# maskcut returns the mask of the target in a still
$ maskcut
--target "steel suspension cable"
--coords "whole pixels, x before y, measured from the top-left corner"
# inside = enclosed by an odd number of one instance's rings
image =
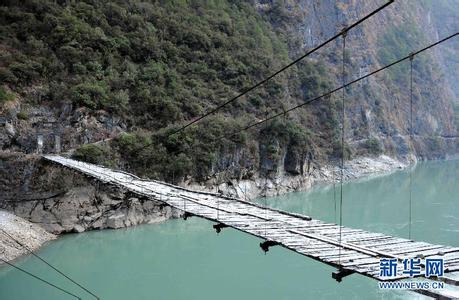
[[[340,243],[338,259],[339,257],[339,265],[341,261],[342,239],[342,222],[343,190],[344,168],[344,146],[345,136],[344,138],[345,130],[345,88],[342,89],[341,114],[341,157],[340,188],[340,194],[339,217],[339,245]],[[342,34],[342,85],[345,85],[345,61],[346,39],[347,33],[346,28]]]
[[[333,192],[334,210],[334,221],[336,225],[337,223],[337,207],[336,188],[336,176],[335,163],[333,158],[332,161],[332,174],[333,188]],[[333,132],[332,140],[333,138],[332,143],[334,143],[335,139],[335,135]]]
[[[82,298],[58,286],[36,275],[35,275],[28,271],[9,262],[2,258],[0,258],[0,260],[7,264],[8,265],[28,275],[52,287],[63,292],[64,293],[69,295],[77,299],[81,300]]]
[[[415,155],[413,140],[413,62],[414,56],[413,54],[410,58],[410,141],[412,154]],[[411,239],[412,216],[412,171],[413,171],[410,166],[409,174],[409,229],[409,239]],[[411,165],[411,157],[410,159],[410,164]]]
[[[219,187],[221,183],[220,181],[221,177],[219,173],[218,172],[216,179],[216,193],[218,196],[219,192]],[[220,197],[217,197],[217,222],[219,218],[219,203]]]
[[[265,239],[268,240],[267,233],[267,223],[266,223],[268,219],[267,200],[268,179],[268,169],[266,165],[265,176],[264,194],[265,218]],[[265,152],[266,150],[266,156],[268,153],[268,123],[266,123],[265,126],[265,135],[267,139],[266,142],[266,147]],[[268,112],[266,109],[265,114],[266,117],[268,113]]]
[[[16,239],[11,235],[4,230],[0,229],[1,232],[6,236],[25,249],[32,255],[41,261],[48,266],[71,282],[76,285],[83,290],[97,299],[101,299],[99,297],[79,283],[54,266],[37,254],[24,244],[19,241]]]
[[[333,162],[332,164],[332,173],[333,187],[333,191],[334,209],[334,219],[335,225],[337,222],[337,208],[336,191],[336,185],[335,178],[336,176],[335,171],[335,167]]]

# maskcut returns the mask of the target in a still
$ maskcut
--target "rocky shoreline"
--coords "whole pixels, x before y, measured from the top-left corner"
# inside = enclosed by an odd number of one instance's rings
[[[15,237],[31,249],[36,250],[45,243],[58,237],[50,232],[58,234],[69,232],[81,232],[89,230],[111,228],[113,229],[163,221],[178,216],[179,212],[160,206],[160,204],[136,198],[121,191],[108,190],[85,179],[73,177],[65,186],[68,190],[64,195],[44,200],[32,208],[27,204],[21,204],[10,207],[1,207],[9,210],[15,214],[0,210],[0,228]],[[304,176],[293,176],[280,173],[274,178],[266,179],[258,176],[250,180],[229,180],[217,186],[214,182],[210,181],[205,184],[189,184],[184,186],[188,188],[213,192],[219,192],[226,195],[251,200],[264,195],[274,196],[296,191],[304,191],[319,183],[329,183],[339,181],[341,172],[339,167],[327,165],[319,168],[314,168]],[[343,172],[344,180],[348,181],[371,175],[386,174],[407,167],[408,163],[386,156],[382,155],[378,157],[361,157],[346,162]],[[4,235],[0,235],[0,257],[9,261],[27,253],[25,249]],[[26,220],[15,215],[23,216]]]
[[[8,212],[0,210],[0,259],[3,260],[10,261],[27,253],[29,251],[8,236],[9,235],[28,248],[32,251],[34,251],[38,249],[47,242],[57,238],[57,236],[48,232],[38,225],[34,224]],[[2,264],[1,260],[0,264]]]
[[[288,175],[283,172],[275,176],[275,178],[264,178],[257,175],[254,179],[244,180],[225,180],[225,182],[217,185],[211,180],[204,184],[183,184],[187,188],[212,192],[219,192],[228,196],[242,198],[248,200],[252,200],[261,197],[265,195],[269,197],[282,195],[290,192],[301,191],[305,191],[317,184],[330,184],[340,181],[341,169],[339,166],[326,165],[319,168],[314,167],[308,174],[294,176]],[[357,179],[371,175],[384,175],[405,168],[409,165],[409,160],[399,160],[385,155],[381,155],[377,157],[361,157],[346,162],[343,171],[344,182]],[[409,158],[415,162],[415,158]]]

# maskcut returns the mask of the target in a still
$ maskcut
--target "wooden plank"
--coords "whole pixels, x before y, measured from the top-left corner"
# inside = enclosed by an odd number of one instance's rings
[[[328,261],[335,260],[337,257],[339,261],[340,256],[342,258],[347,256],[351,257],[355,257],[361,253],[352,250],[348,250],[338,249],[339,250],[329,251],[323,251],[320,256],[322,260],[323,259]]]
[[[445,246],[437,245],[428,245],[430,246],[418,247],[420,248],[407,249],[399,251],[396,250],[392,251],[388,251],[390,252],[399,255],[409,256],[418,254],[422,254],[427,251],[430,250],[436,250],[437,254],[439,249],[443,249],[444,247]]]
[[[361,230],[357,229],[343,228],[341,231],[342,241],[344,241],[344,238],[347,236],[352,236],[356,234],[363,233],[365,233]],[[338,231],[323,232],[317,233],[331,238],[338,238],[340,235],[339,229]]]
[[[362,258],[356,259],[352,261],[346,260],[348,261],[343,261],[342,265],[345,267],[354,266],[360,266],[368,264],[380,263],[380,258],[376,258],[372,257],[374,258]]]
[[[381,234],[375,233],[371,233],[364,231],[361,233],[357,233],[353,235],[348,236],[344,236],[343,238],[346,242],[350,242],[361,241],[361,242],[370,241],[377,239],[390,238],[386,236]]]
[[[444,255],[440,255],[439,252],[441,252],[441,250],[436,253],[427,255],[424,256],[427,258],[434,257],[438,257],[436,256],[443,258],[445,261],[457,259],[459,258],[459,250],[449,250],[449,248],[446,252],[442,253],[440,253]]]
[[[398,238],[390,237],[383,237],[385,238],[375,239],[364,240],[354,241],[350,241],[348,242],[354,244],[359,245],[365,247],[374,247],[378,250],[378,246],[383,246],[392,245],[400,243],[400,241]]]
[[[378,249],[379,251],[383,251],[394,252],[398,251],[403,252],[401,251],[408,250],[418,248],[422,248],[426,246],[426,244],[422,244],[422,243],[417,244],[416,242],[408,241],[395,241],[391,244],[384,244],[376,246],[373,246],[374,249]]]
[[[386,256],[386,254],[384,253],[379,253],[370,249],[368,249],[345,243],[340,243],[334,240],[330,239],[326,237],[309,234],[305,234],[301,232],[291,231],[302,235],[308,236],[307,237],[323,241],[323,242],[327,242],[333,245],[359,251],[363,253],[375,256],[382,255],[382,256]]]
[[[453,266],[449,266],[445,267],[445,272],[454,272],[459,271],[459,265],[455,265]]]

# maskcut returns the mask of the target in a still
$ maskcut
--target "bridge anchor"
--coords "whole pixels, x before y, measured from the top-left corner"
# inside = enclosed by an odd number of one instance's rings
[[[189,219],[188,218],[193,216],[193,214],[186,211],[183,213],[183,219],[185,220]]]
[[[334,272],[332,272],[332,278],[336,280],[337,282],[341,282],[343,278],[350,275],[354,273],[355,271],[347,269],[340,268],[340,269]]]
[[[213,227],[216,231],[217,234],[220,233],[223,228],[225,228],[229,227],[228,225],[220,223],[216,224],[214,224]]]
[[[267,240],[261,243],[260,244],[261,249],[265,252],[265,254],[269,251],[269,247],[276,246],[276,245],[280,245],[280,243],[275,241],[269,240]]]

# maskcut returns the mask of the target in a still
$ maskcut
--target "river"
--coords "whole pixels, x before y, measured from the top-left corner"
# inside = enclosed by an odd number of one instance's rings
[[[145,225],[127,229],[96,231],[79,234],[68,234],[40,249],[39,254],[97,294],[103,299],[204,299],[263,299],[394,299],[421,298],[416,294],[400,291],[381,291],[374,280],[355,274],[345,278],[340,284],[331,278],[333,268],[279,247],[272,247],[265,256],[258,245],[261,240],[226,227],[218,236],[213,229],[210,221],[194,218],[186,220],[171,220],[161,224]],[[413,239],[459,247],[459,160],[420,163],[412,171],[412,235]],[[370,178],[345,183],[343,189],[343,225],[404,237],[408,237],[409,203],[409,170],[402,170],[389,175]],[[301,213],[325,221],[333,222],[339,219],[339,184],[336,188],[336,212],[333,186],[317,186],[309,191],[294,193],[258,201],[280,209]],[[72,298],[12,268],[3,266],[0,270],[0,300],[30,299],[51,300]],[[34,257],[26,256],[14,262],[20,266],[55,283],[79,295],[84,299],[94,299],[89,295],[62,279]]]

